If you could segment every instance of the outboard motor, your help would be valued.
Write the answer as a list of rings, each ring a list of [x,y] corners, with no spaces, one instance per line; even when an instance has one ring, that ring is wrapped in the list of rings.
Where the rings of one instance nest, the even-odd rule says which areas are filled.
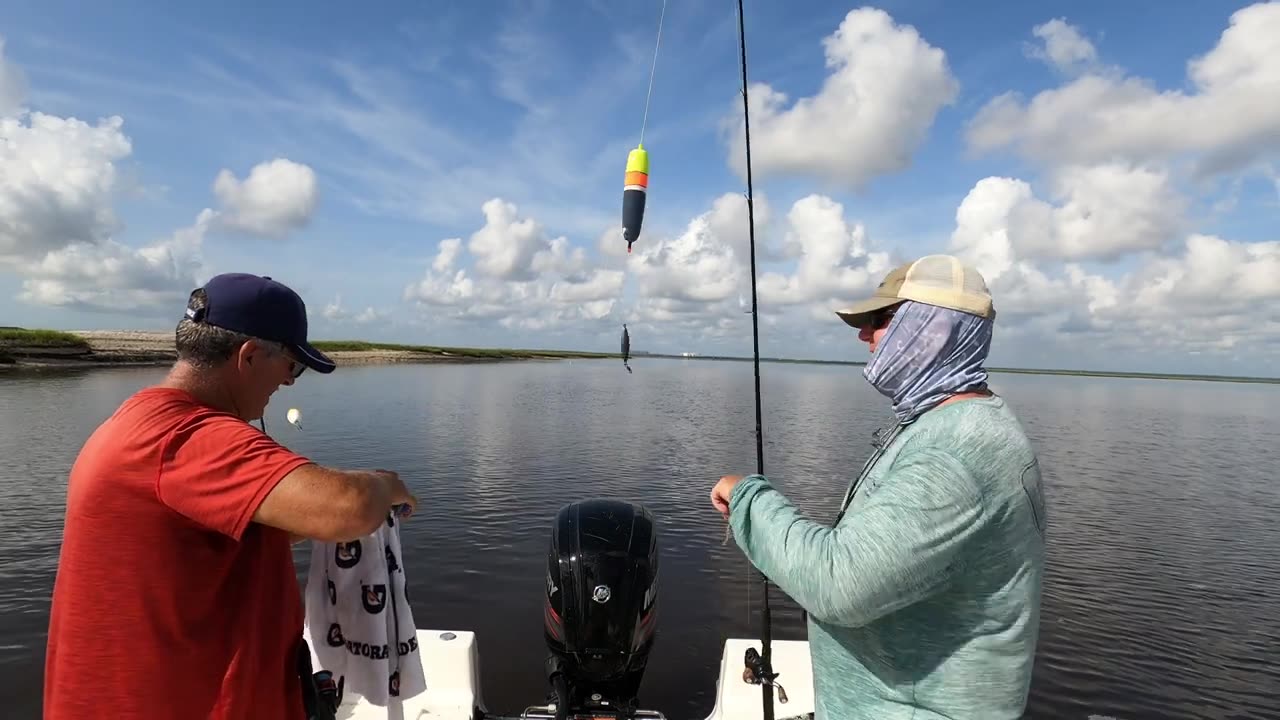
[[[598,717],[630,718],[636,710],[638,690],[655,637],[658,560],[655,523],[651,514],[642,506],[611,500],[596,499],[571,503],[558,511],[552,535],[547,567],[544,634],[549,651],[547,671],[558,718],[571,718],[579,712]]]

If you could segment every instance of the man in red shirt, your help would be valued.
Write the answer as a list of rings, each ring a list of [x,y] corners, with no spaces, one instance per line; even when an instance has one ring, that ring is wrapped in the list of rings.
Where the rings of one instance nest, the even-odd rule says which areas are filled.
[[[253,425],[278,387],[291,385],[307,367],[329,374],[336,365],[307,342],[306,306],[293,290],[269,278],[237,273],[217,276],[193,293],[176,331],[177,362],[164,381],[130,396],[88,439],[70,472],[63,543],[53,593],[45,672],[44,717],[48,720],[78,720],[100,717],[158,720],[305,719],[298,665],[304,611],[290,549],[293,540],[345,541],[373,532],[396,504],[416,508],[416,500],[394,472],[346,471],[321,467],[283,447]]]

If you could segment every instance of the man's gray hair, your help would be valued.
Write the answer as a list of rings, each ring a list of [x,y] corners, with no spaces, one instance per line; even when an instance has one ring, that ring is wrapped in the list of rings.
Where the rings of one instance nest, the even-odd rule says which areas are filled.
[[[199,368],[210,368],[218,366],[230,359],[244,342],[252,340],[269,347],[274,351],[282,354],[286,352],[284,347],[278,343],[264,340],[249,335],[194,321],[185,315],[177,325],[175,332],[175,342],[178,358]],[[207,296],[201,287],[192,292],[189,298],[188,307],[194,311],[207,307]]]

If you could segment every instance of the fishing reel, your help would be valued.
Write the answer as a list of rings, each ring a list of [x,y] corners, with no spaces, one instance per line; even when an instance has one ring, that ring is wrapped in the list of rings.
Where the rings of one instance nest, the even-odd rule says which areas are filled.
[[[745,650],[744,662],[745,666],[742,675],[743,681],[749,684],[764,685],[769,685],[777,688],[779,701],[784,704],[788,702],[788,698],[784,688],[776,680],[779,674],[770,670],[765,660],[754,647]]]

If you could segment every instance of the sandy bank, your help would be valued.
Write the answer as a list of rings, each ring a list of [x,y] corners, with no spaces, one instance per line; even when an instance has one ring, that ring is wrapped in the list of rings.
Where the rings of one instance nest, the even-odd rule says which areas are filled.
[[[86,330],[71,332],[87,341],[84,347],[8,345],[0,348],[0,368],[65,368],[103,366],[167,365],[176,359],[173,332]],[[355,350],[325,350],[327,354],[340,366],[399,363],[469,363],[554,358],[496,354],[480,356],[444,351],[375,348]]]

